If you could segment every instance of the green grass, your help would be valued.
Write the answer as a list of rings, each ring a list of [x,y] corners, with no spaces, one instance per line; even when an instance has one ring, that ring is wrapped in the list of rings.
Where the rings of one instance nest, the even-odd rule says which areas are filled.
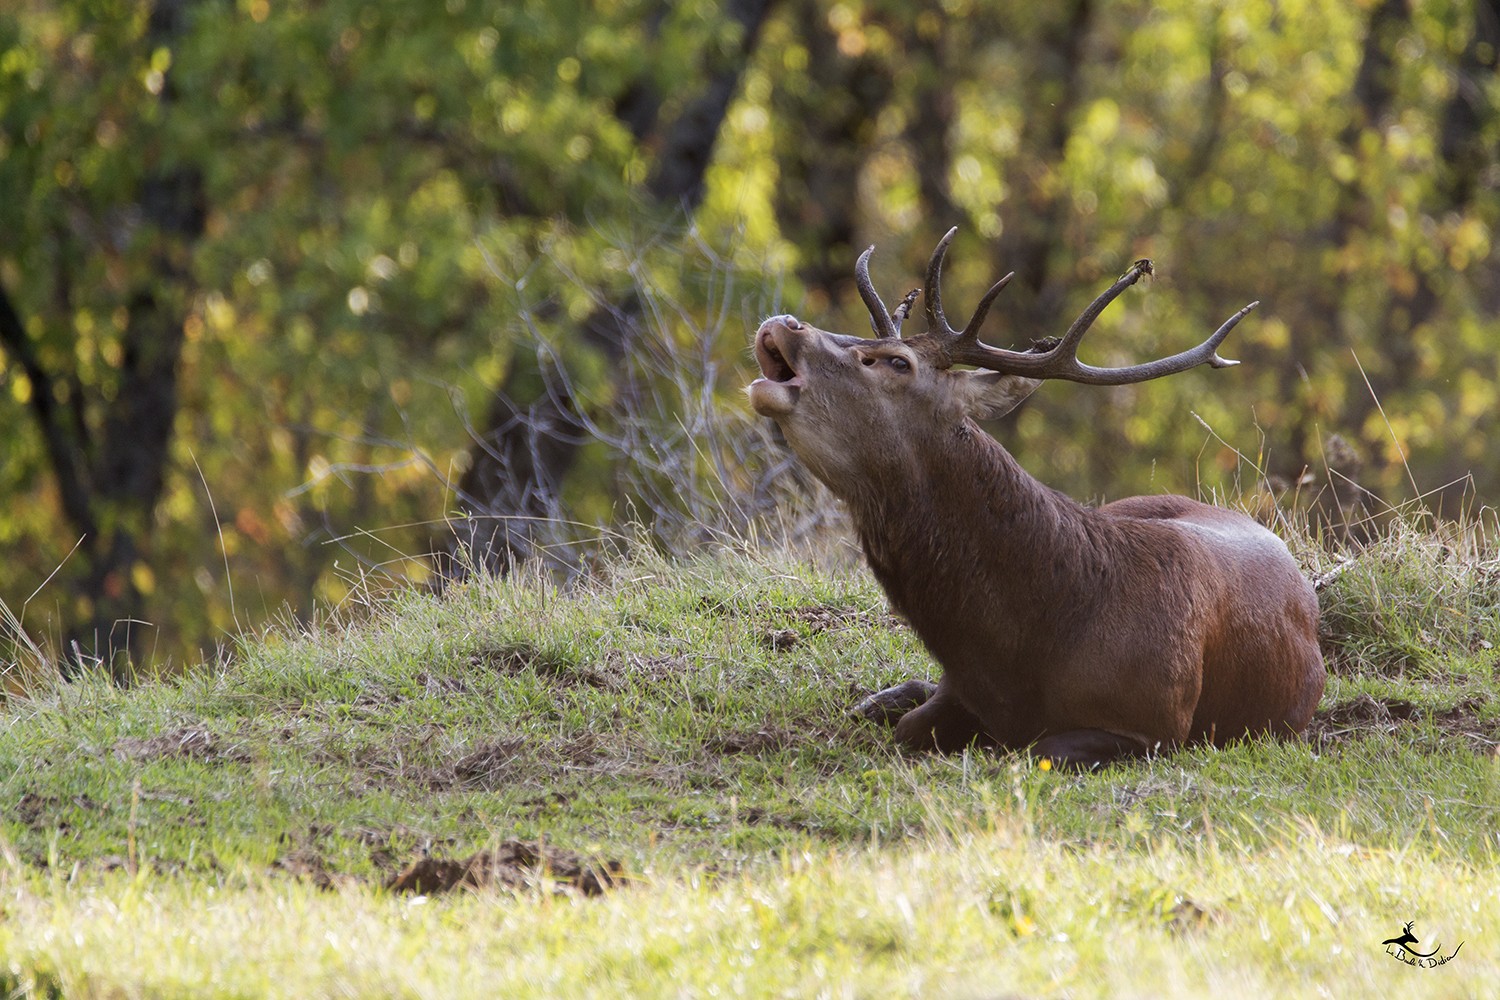
[[[441,598],[402,594],[358,617],[248,640],[223,666],[121,692],[100,680],[52,687],[6,705],[0,725],[0,987],[25,996],[439,996],[692,995],[1197,996],[1226,989],[1236,995],[1483,995],[1500,975],[1500,703],[1496,702],[1497,564],[1489,550],[1407,531],[1360,552],[1323,590],[1331,682],[1308,742],[1197,749],[1083,776],[1039,770],[1023,755],[918,756],[895,751],[888,731],[844,715],[861,694],[934,668],[863,570],[819,568],[770,553],[720,552],[684,564],[640,554],[571,592],[534,577],[469,584]],[[417,857],[459,858],[518,839],[621,864],[628,883],[600,896],[552,892],[547,870],[532,872],[535,890],[484,888],[423,898],[386,891],[385,882]],[[1410,919],[1424,945],[1466,943],[1456,960],[1436,970],[1405,968],[1379,946]],[[1335,560],[1307,549],[1309,572],[1327,573]]]

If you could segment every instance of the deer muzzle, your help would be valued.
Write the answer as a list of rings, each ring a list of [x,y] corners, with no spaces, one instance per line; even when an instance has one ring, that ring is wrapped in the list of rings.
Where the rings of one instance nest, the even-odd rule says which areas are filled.
[[[804,383],[796,365],[809,328],[789,315],[768,318],[759,328],[754,339],[754,352],[763,376],[752,382],[748,389],[751,405],[760,414],[774,418],[788,415],[795,407]]]

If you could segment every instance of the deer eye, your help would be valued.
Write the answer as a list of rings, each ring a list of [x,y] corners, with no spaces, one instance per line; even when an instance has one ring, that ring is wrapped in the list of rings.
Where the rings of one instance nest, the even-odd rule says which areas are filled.
[[[895,370],[901,372],[906,372],[910,370],[911,366],[909,361],[903,357],[898,356],[894,356],[888,359],[891,367]]]

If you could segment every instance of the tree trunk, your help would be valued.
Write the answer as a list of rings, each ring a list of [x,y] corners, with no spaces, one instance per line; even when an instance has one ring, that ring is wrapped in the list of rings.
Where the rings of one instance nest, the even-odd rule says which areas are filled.
[[[1441,115],[1439,154],[1443,163],[1427,213],[1438,218],[1467,211],[1484,169],[1496,160],[1496,149],[1486,147],[1486,130],[1495,113],[1486,97],[1497,70],[1497,48],[1500,44],[1500,4],[1495,0],[1475,0],[1471,37],[1455,68],[1455,87]],[[1374,334],[1380,364],[1367,366],[1369,384],[1352,391],[1340,422],[1357,436],[1383,399],[1395,398],[1406,391],[1421,374],[1414,332],[1433,319],[1441,306],[1446,262],[1410,264],[1413,280],[1404,284],[1394,283]],[[1396,100],[1392,54],[1402,34],[1411,27],[1408,0],[1384,0],[1371,14],[1362,63],[1352,91],[1360,117],[1344,131],[1344,145],[1356,155],[1362,130],[1382,127]],[[1335,246],[1345,243],[1375,209],[1368,197],[1351,182],[1343,187],[1333,240]],[[1339,510],[1337,520],[1346,526],[1367,515],[1364,488],[1335,473],[1330,484]],[[1326,300],[1319,305],[1319,314],[1339,325],[1338,281],[1324,281]]]
[[[892,68],[869,53],[844,54],[818,0],[798,0],[792,11],[797,35],[808,51],[807,66],[796,87],[778,86],[772,94],[773,116],[779,127],[776,154],[778,176],[773,205],[781,235],[798,247],[802,257],[797,271],[807,294],[807,309],[814,313],[826,312],[854,293],[854,261],[861,252],[859,175],[875,146],[877,119],[894,91]]]
[[[451,535],[434,547],[439,580],[462,579],[471,569],[503,574],[528,557],[565,556],[556,526],[564,519],[561,490],[590,436],[565,372],[552,363],[522,352],[498,389],[483,426],[470,446],[468,467],[459,485],[460,518],[450,521]],[[656,154],[644,189],[664,215],[679,211],[690,217],[702,199],[706,173],[720,128],[774,0],[730,0],[725,16],[740,27],[740,44],[729,52],[710,49],[704,64],[705,86],[672,122],[660,124],[661,97],[644,86],[631,87],[615,105],[622,122]],[[625,356],[641,318],[641,302],[633,292],[625,292],[617,304],[598,309],[581,324],[578,337],[613,363]]]
[[[76,370],[47,370],[10,296],[0,288],[0,343],[31,383],[30,408],[39,428],[67,521],[79,537],[81,616],[65,622],[60,669],[71,680],[88,664],[105,664],[117,681],[129,681],[143,639],[144,603],[135,575],[162,490],[178,405],[177,381],[187,298],[189,248],[204,232],[206,218],[202,175],[195,166],[177,166],[145,177],[133,203],[144,226],[158,234],[151,270],[128,300],[117,381],[111,394],[83,384]],[[171,46],[185,29],[188,5],[180,0],[160,0],[151,11],[144,43],[149,50]],[[160,98],[165,107],[173,101],[170,75]]]
[[[1007,290],[1003,309],[1014,318],[1013,328],[1039,335],[1053,331],[1067,291],[1067,281],[1058,281],[1051,271],[1052,257],[1061,240],[1067,203],[1056,195],[1059,187],[1053,176],[1063,158],[1075,111],[1082,98],[1084,65],[1083,48],[1089,36],[1094,10],[1093,0],[1075,0],[1067,12],[1048,25],[1032,44],[1035,53],[1031,92],[1025,105],[1031,109],[1022,128],[1020,155],[1007,167],[1006,182],[1010,192],[1002,208],[1003,232],[994,255],[1001,273],[1014,270],[1016,277]]]
[[[1319,273],[1293,304],[1282,308],[1296,310],[1287,323],[1289,343],[1277,371],[1279,399],[1301,401],[1299,418],[1289,424],[1286,446],[1274,454],[1276,469],[1273,480],[1288,484],[1305,482],[1310,470],[1321,469],[1328,475],[1328,488],[1315,497],[1312,515],[1346,538],[1352,527],[1362,523],[1368,512],[1363,488],[1352,480],[1364,464],[1361,454],[1343,435],[1334,435],[1327,443],[1317,440],[1318,414],[1315,401],[1309,399],[1304,366],[1324,349],[1319,346],[1347,341],[1343,313],[1343,276]],[[1359,67],[1351,87],[1350,117],[1340,134],[1340,143],[1350,156],[1359,157],[1360,137],[1368,130],[1381,128],[1390,115],[1396,99],[1396,69],[1392,56],[1397,41],[1410,24],[1410,12],[1406,0],[1381,0],[1370,12]],[[1371,205],[1356,178],[1340,182],[1326,241],[1330,248],[1340,248],[1366,227]],[[1341,414],[1340,424],[1355,432],[1348,437],[1357,439],[1358,423]]]

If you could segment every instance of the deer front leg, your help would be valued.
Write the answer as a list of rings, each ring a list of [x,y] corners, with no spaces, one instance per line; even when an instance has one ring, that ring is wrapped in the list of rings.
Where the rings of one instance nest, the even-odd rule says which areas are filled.
[[[904,748],[917,751],[958,752],[971,745],[992,746],[997,743],[985,730],[980,720],[961,704],[945,677],[921,704],[902,715],[896,725],[894,734],[897,742]]]
[[[909,712],[928,701],[938,689],[938,684],[922,679],[913,679],[872,694],[855,704],[849,711],[851,715],[881,724],[892,725]]]

